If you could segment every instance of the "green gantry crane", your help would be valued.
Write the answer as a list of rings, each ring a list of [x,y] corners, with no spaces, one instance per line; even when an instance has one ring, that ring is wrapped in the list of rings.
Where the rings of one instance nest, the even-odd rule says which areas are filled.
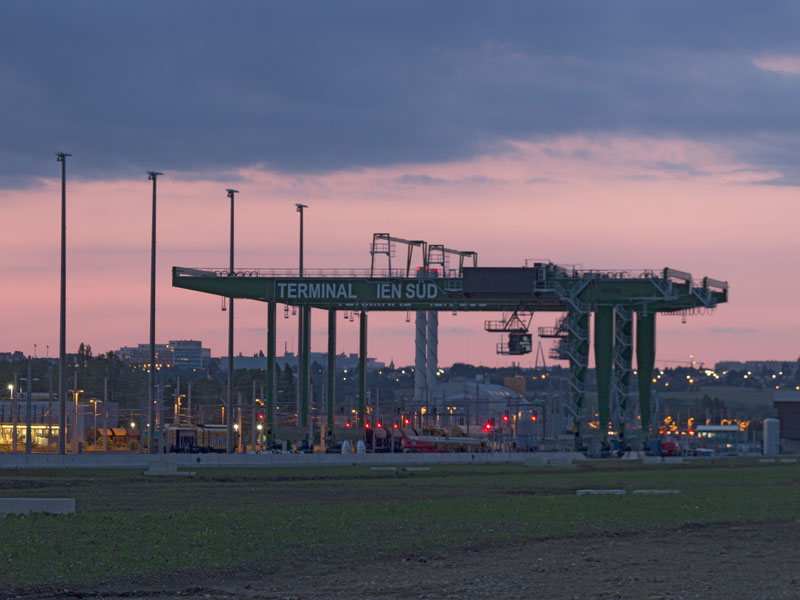
[[[302,278],[295,269],[206,269],[173,267],[173,286],[225,297],[262,301],[268,304],[267,335],[267,416],[271,418],[274,401],[275,319],[277,303],[300,308],[309,319],[311,308],[328,311],[328,427],[333,427],[337,311],[360,312],[360,383],[358,425],[365,428],[366,394],[367,314],[371,311],[473,311],[504,312],[512,315],[503,322],[489,321],[489,331],[505,331],[509,339],[497,349],[505,354],[520,354],[532,351],[531,335],[525,331],[533,312],[566,313],[553,327],[539,327],[539,336],[557,340],[550,357],[569,361],[570,407],[578,433],[585,400],[590,347],[590,315],[594,312],[594,342],[600,435],[606,437],[610,403],[624,411],[630,394],[634,350],[636,358],[641,431],[646,438],[649,431],[651,385],[655,359],[656,315],[660,313],[685,313],[699,309],[711,309],[728,300],[728,283],[706,277],[697,286],[689,273],[669,268],[656,271],[599,271],[565,267],[549,262],[535,262],[522,267],[490,267],[464,266],[464,256],[478,264],[475,252],[445,251],[459,256],[458,268],[444,269],[443,253],[438,246],[440,268],[432,268],[424,242],[403,240],[384,234],[375,234],[379,244],[368,270],[304,269]],[[408,259],[402,268],[375,269],[374,261],[375,254],[393,254],[392,243],[408,244]],[[308,427],[308,376],[297,376],[302,388],[302,407],[298,417],[298,427]],[[412,272],[411,261],[413,247],[422,247],[423,266]],[[307,357],[310,343],[307,334],[300,349]]]

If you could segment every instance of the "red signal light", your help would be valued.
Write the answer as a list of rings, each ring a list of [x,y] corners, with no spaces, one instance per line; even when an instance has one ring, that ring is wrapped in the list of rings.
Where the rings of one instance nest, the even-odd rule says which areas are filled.
[[[365,424],[366,429],[369,429],[370,428],[370,424],[368,423]]]
[[[398,424],[395,423],[393,427],[395,428],[393,429],[398,429],[399,425],[398,427]]]
[[[346,424],[346,428],[350,428],[351,426],[351,425],[348,421]]]
[[[487,422],[484,428],[487,431],[491,429],[492,428],[492,424],[488,422]]]
[[[258,414],[258,419],[262,420],[264,419],[264,415],[262,414]]]
[[[535,422],[536,420],[537,422],[537,415],[532,415],[531,418],[531,420]]]
[[[508,422],[509,418],[508,414],[503,416],[503,421],[506,422]]]
[[[377,425],[378,428],[382,428],[382,423],[380,422],[378,422]]]
[[[406,418],[404,421],[404,424],[407,425],[410,423],[409,419]]]

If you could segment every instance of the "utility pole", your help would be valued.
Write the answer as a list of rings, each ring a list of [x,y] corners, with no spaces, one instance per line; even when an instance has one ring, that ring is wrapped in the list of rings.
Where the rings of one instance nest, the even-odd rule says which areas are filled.
[[[150,338],[149,342],[150,360],[150,365],[148,389],[148,420],[149,424],[148,439],[148,451],[151,455],[155,452],[154,437],[154,426],[155,376],[156,365],[155,356],[155,314],[156,292],[156,217],[157,195],[157,177],[163,173],[155,171],[147,171],[148,179],[153,182],[152,189],[152,216],[151,239],[151,262],[150,285]]]
[[[303,426],[307,424],[303,421],[303,396],[304,390],[302,385],[304,369],[304,361],[308,358],[304,356],[303,333],[305,324],[304,321],[304,312],[302,308],[298,312],[298,335],[297,358],[297,404],[298,426]],[[296,211],[300,214],[299,227],[299,277],[303,278],[304,272],[304,209],[309,206],[299,203],[295,203]]]
[[[108,378],[104,376],[104,387],[103,404],[104,408],[103,415],[103,427],[104,431],[103,436],[103,452],[107,452],[108,430],[108,425],[107,421],[108,417]]]
[[[26,454],[31,454],[32,448],[32,429],[31,424],[32,414],[32,361],[30,356],[28,356],[26,395],[26,431],[25,450]]]
[[[229,455],[235,451],[234,439],[233,420],[234,372],[234,297],[229,297],[229,320],[228,343],[228,369],[227,402],[228,406],[227,423],[227,439],[226,450]],[[235,195],[239,191],[232,189],[226,189],[227,195],[230,200],[230,251],[229,256],[230,260],[229,277],[234,277],[234,201]]]
[[[78,422],[78,404],[79,400],[78,381],[78,372],[76,368],[73,374],[73,390],[75,398],[75,402],[73,420],[74,424],[73,441],[73,452],[78,453],[78,431],[79,427]]]
[[[66,158],[73,155],[61,152],[56,152],[57,161],[61,162],[62,180],[61,225],[61,267],[60,290],[60,325],[59,348],[59,454],[64,455],[66,451],[66,439],[65,435],[66,427],[66,359],[66,273]]]
[[[13,388],[11,396],[12,424],[13,429],[12,432],[12,453],[17,453],[17,448],[18,437],[17,428],[18,421],[17,400],[17,389],[18,383],[17,374],[15,371],[14,378]]]
[[[158,450],[159,454],[164,454],[165,450],[165,434],[164,411],[164,390],[165,386],[162,376],[159,386],[159,409],[158,413],[159,431],[159,439]]]

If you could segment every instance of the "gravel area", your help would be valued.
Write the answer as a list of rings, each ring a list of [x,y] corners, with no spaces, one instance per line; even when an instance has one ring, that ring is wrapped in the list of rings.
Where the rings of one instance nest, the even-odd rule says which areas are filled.
[[[157,576],[102,583],[91,586],[52,586],[0,591],[0,596],[33,600],[100,598],[107,600],[183,600],[187,598],[230,600],[263,600],[368,598],[383,599],[447,599],[502,598],[674,600],[685,599],[748,599],[771,600],[800,598],[800,555],[796,550],[800,532],[800,521],[756,524],[715,525],[617,535],[566,536],[507,546],[501,544],[451,553],[393,557],[353,563],[346,555],[324,563],[311,556],[301,564],[270,564],[202,573],[165,573]]]

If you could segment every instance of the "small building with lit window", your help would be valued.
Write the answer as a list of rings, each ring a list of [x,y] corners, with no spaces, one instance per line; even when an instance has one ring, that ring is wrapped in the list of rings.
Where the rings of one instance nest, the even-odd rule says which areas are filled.
[[[696,438],[698,447],[713,451],[718,454],[738,454],[746,451],[747,441],[747,432],[740,429],[739,425],[701,425],[696,428]]]
[[[800,452],[800,391],[792,390],[777,390],[773,392],[773,403],[778,412],[779,426],[781,445],[781,451],[785,453],[795,453]]]

